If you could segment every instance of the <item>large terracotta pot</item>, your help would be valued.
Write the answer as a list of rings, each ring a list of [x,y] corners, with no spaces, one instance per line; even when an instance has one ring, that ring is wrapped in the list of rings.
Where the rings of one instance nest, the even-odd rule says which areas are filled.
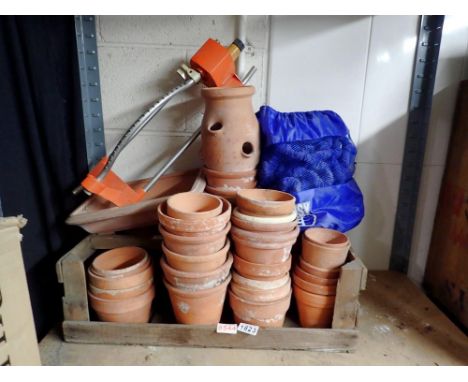
[[[246,190],[241,190],[237,193],[236,204],[242,213],[257,216],[283,216],[290,215],[295,209],[295,197],[289,193],[268,189],[244,189]]]
[[[327,328],[331,327],[333,316],[335,296],[325,296],[313,294],[306,291],[294,284],[293,286],[294,295],[296,300],[299,317],[299,322],[302,327],[323,328]]]
[[[207,272],[186,272],[177,270],[169,266],[162,255],[160,262],[166,281],[178,289],[195,290],[200,290],[214,288],[224,282],[229,275],[233,261],[233,257],[230,253],[225,263],[215,270]]]
[[[267,302],[254,302],[243,299],[239,297],[231,291],[229,291],[229,301],[234,314],[234,319],[236,323],[242,322],[263,327],[281,327],[283,326],[286,313],[289,308],[292,294],[291,290],[286,297],[278,300]]]
[[[218,88],[214,87],[202,89],[201,94],[205,101],[205,110],[202,125],[202,143],[201,152],[204,165],[210,169],[225,172],[241,172],[255,169],[259,161],[260,151],[260,132],[258,122],[253,109],[252,99],[255,89],[252,85],[234,88]]]
[[[350,247],[350,241],[346,235],[338,231],[322,228],[310,228],[304,232],[302,243],[302,257],[310,264],[317,267],[327,269],[331,269],[339,267],[344,264]]]
[[[232,277],[228,275],[228,278],[221,284],[213,288],[193,291],[176,288],[164,280],[164,284],[168,290],[174,314],[178,323],[187,324],[198,324],[203,325],[216,324],[220,321],[226,294],[227,287]]]

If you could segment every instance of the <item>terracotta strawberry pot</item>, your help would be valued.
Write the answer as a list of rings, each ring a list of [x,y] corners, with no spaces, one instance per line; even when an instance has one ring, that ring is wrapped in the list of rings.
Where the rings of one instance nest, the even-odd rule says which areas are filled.
[[[244,221],[254,223],[266,225],[274,225],[278,224],[291,223],[297,219],[297,212],[294,210],[291,214],[282,216],[261,216],[249,215],[241,212],[237,206],[233,211],[233,216]]]
[[[289,308],[291,299],[291,290],[286,297],[275,301],[267,302],[253,302],[240,298],[231,291],[229,291],[229,301],[234,314],[234,319],[236,323],[242,322],[263,327],[281,327],[283,326],[286,313]]]
[[[223,188],[213,187],[207,185],[205,189],[207,193],[221,197],[229,201],[229,203],[236,205],[235,204],[235,203],[237,192],[240,188],[236,187]]]
[[[233,225],[242,229],[247,230],[253,232],[287,232],[292,230],[299,225],[297,219],[291,222],[275,224],[276,223],[270,224],[260,223],[252,221],[244,220],[239,218],[233,214],[231,217],[231,221]]]
[[[140,272],[149,265],[149,257],[147,253],[143,248],[127,246],[113,249],[100,254],[93,261],[90,267],[94,274],[104,277],[123,277]]]
[[[145,283],[149,280],[153,278],[153,268],[150,262],[146,267],[138,273],[133,273],[129,275],[119,275],[115,277],[106,277],[100,276],[96,274],[92,271],[91,267],[88,268],[88,283],[99,289],[114,290],[126,289],[135,287]]]
[[[231,291],[237,296],[248,301],[255,302],[269,302],[278,300],[283,298],[290,294],[291,290],[291,280],[289,279],[286,283],[276,288],[270,289],[259,289],[249,288],[232,281],[230,285]]]
[[[186,272],[208,272],[217,269],[226,262],[227,256],[230,246],[229,238],[227,239],[224,247],[219,251],[212,254],[195,256],[187,255],[181,255],[169,250],[163,243],[162,248],[167,260],[168,264],[175,269]]]
[[[251,85],[233,88],[219,87],[202,88],[201,94],[205,101],[205,111],[202,126],[201,139],[202,137],[201,153],[203,162],[206,167],[213,170],[227,172],[236,172],[254,170],[259,162],[260,152],[260,132],[258,122],[252,106],[252,96],[256,90]]]
[[[312,265],[305,261],[301,256],[299,259],[299,264],[300,268],[306,272],[314,276],[327,279],[338,279],[340,275],[340,268],[328,269],[320,268]]]
[[[235,271],[232,271],[232,283],[235,283],[246,288],[260,290],[264,290],[275,289],[280,287],[290,282],[290,277],[289,272],[286,273],[281,277],[274,280],[262,280],[246,278]]]
[[[196,290],[200,290],[213,288],[224,282],[229,275],[233,261],[233,257],[230,253],[225,263],[215,270],[207,272],[185,272],[177,270],[169,266],[163,256],[160,262],[166,281],[170,283],[173,286],[179,289]]]
[[[226,242],[226,238],[231,226],[232,225],[228,222],[225,228],[221,231],[214,234],[209,234],[205,236],[182,236],[169,233],[160,225],[159,230],[163,237],[165,246],[171,251],[183,255],[202,256],[215,253],[221,250],[224,246]]]
[[[294,271],[292,276],[293,278],[293,283],[302,289],[308,292],[319,295],[336,295],[337,284],[328,285],[324,285],[312,283],[307,281],[303,279]]]
[[[110,322],[139,323],[145,323],[149,321],[151,317],[151,307],[155,294],[153,286],[150,286],[143,294],[125,299],[102,299],[95,296],[88,292],[90,304],[93,309],[101,321]]]
[[[312,294],[305,291],[296,285],[293,285],[294,296],[295,296],[299,316],[299,320],[301,327],[322,328],[330,328],[332,323],[334,307],[335,296],[324,296]]]
[[[205,325],[216,324],[220,321],[226,294],[227,287],[232,277],[228,275],[228,278],[221,284],[213,288],[193,291],[176,288],[164,280],[164,284],[168,290],[174,314],[178,323],[187,324],[194,324]]]
[[[279,263],[286,261],[290,255],[292,246],[291,242],[284,243],[280,244],[285,246],[275,249],[267,249],[257,248],[251,247],[251,243],[246,241],[241,240],[234,236],[232,236],[237,255],[243,259],[247,261],[260,264],[264,264]]]
[[[123,289],[118,289],[110,290],[97,288],[91,284],[87,285],[89,292],[94,296],[101,299],[114,300],[125,299],[137,296],[143,293],[150,287],[154,288],[153,277],[145,282],[134,287]]]
[[[246,277],[263,280],[274,280],[283,277],[285,273],[289,271],[291,267],[291,256],[288,257],[286,261],[280,263],[262,264],[255,263],[249,262],[235,255],[234,258],[234,267],[239,274]]]
[[[300,233],[299,227],[297,226],[293,229],[289,231],[283,232],[258,232],[245,230],[238,227],[233,226],[230,232],[233,237],[239,238],[244,241],[257,243],[281,243],[293,241],[295,242]]]
[[[338,279],[339,278],[330,279],[319,277],[312,274],[308,273],[302,269],[299,265],[295,265],[294,271],[297,275],[297,276],[306,281],[312,283],[319,285],[337,285]]]
[[[241,213],[257,216],[286,216],[291,214],[295,209],[295,197],[289,193],[268,189],[245,189],[238,192],[236,199],[236,203]]]
[[[302,243],[302,257],[311,265],[321,268],[330,269],[339,267],[345,263],[350,246],[349,238],[344,234],[338,231],[322,228],[310,228],[305,231]]]
[[[169,197],[167,201],[167,212],[169,216],[177,219],[188,220],[196,220],[212,218],[221,214],[222,210],[222,201],[218,197],[204,193],[190,192],[183,192]]]
[[[195,233],[216,232],[225,228],[230,219],[231,213],[231,205],[227,200],[223,199],[222,200],[223,205],[221,214],[215,217],[197,220],[187,220],[172,218],[167,213],[167,203],[165,202],[158,205],[158,219],[161,225],[169,232],[179,235],[183,235],[186,233]]]

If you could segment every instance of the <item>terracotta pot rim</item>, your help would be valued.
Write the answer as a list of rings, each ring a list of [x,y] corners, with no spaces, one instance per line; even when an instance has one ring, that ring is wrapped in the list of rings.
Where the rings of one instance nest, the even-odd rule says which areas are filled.
[[[117,290],[122,289],[121,285],[126,285],[130,284],[132,287],[138,285],[147,280],[153,277],[153,268],[150,260],[147,265],[141,272],[131,274],[120,277],[110,278],[101,276],[96,274],[92,271],[91,267],[88,267],[88,273],[89,283],[96,287],[101,289],[112,290]],[[98,287],[103,284],[108,285],[106,288]],[[109,283],[111,286],[113,287],[109,287]]]
[[[220,99],[230,98],[245,97],[253,95],[255,92],[255,87],[251,85],[245,85],[247,86],[229,87],[206,87],[201,89],[201,93],[202,97],[207,98],[213,99],[222,98]]]
[[[173,234],[164,229],[164,228],[160,223],[159,227],[159,231],[165,240],[168,238],[174,241],[181,243],[192,245],[204,245],[208,243],[216,240],[223,236],[228,234],[231,228],[231,224],[229,220],[225,227],[221,231],[205,236],[185,236]]]
[[[319,275],[325,274],[329,276],[334,279],[339,279],[340,275],[341,267],[330,269],[326,269],[317,267],[309,263],[301,256],[300,255],[299,261],[299,265],[305,272],[310,273],[307,268],[312,269],[317,274],[311,273],[312,275],[321,274]],[[329,278],[324,276],[322,277],[325,278]],[[333,276],[338,276],[336,277],[331,277]]]
[[[320,285],[337,285],[338,281],[338,278],[332,279],[330,279],[314,275],[307,272],[298,265],[296,265],[294,269],[294,273],[298,273],[298,277],[299,277],[304,280],[307,281],[306,277],[315,281],[317,282],[315,282],[309,281],[311,282]]]
[[[337,285],[326,285],[310,282],[302,278],[294,271],[292,277],[292,282],[293,284],[310,293],[322,295],[336,295]],[[316,291],[320,291],[319,293]]]
[[[273,249],[279,249],[292,246],[298,240],[296,239],[295,239],[283,242],[271,243],[261,243],[249,240],[245,240],[233,234],[231,234],[232,239],[235,243],[237,242],[246,247],[258,249],[266,249],[264,250]]]
[[[162,221],[170,222],[174,226],[181,228],[179,231],[182,232],[201,232],[206,231],[206,227],[212,225],[214,229],[224,223],[223,229],[227,223],[230,219],[232,206],[229,201],[222,197],[218,196],[222,201],[223,205],[221,214],[215,217],[210,218],[201,220],[205,223],[201,224],[197,229],[197,225],[193,226],[194,221],[187,221],[180,219],[176,219],[169,216],[166,212],[166,202],[160,203],[157,208],[157,212],[159,217],[159,224],[164,227],[166,225]],[[175,230],[171,226],[170,229]]]
[[[222,187],[214,187],[207,185],[204,189],[211,194],[222,196],[226,198],[234,198],[237,194],[238,190],[242,189],[239,187],[228,187],[230,188]]]
[[[149,287],[149,285],[154,284],[154,280],[155,279],[151,278],[142,283],[129,288],[125,288],[117,289],[112,290],[99,288],[90,283],[87,286],[91,294],[92,293],[96,298],[100,298],[102,297],[96,296],[96,293],[107,294],[121,294],[131,292],[135,290],[137,290],[143,287],[145,287],[144,291],[143,292],[147,290]]]
[[[214,270],[206,272],[191,272],[181,271],[174,268],[170,266],[164,258],[165,257],[161,257],[160,262],[162,268],[170,272],[173,276],[181,278],[190,279],[195,279],[208,278],[216,276],[220,269],[224,267],[228,267],[231,268],[233,261],[233,257],[231,253],[228,253],[228,256],[225,262],[219,267]]]
[[[291,230],[299,224],[297,220],[287,223],[267,224],[252,222],[240,219],[236,216],[232,215],[231,217],[231,221],[234,226],[253,232],[278,232],[287,231],[284,229],[286,226],[287,230]]]
[[[135,271],[141,268],[143,269],[145,264],[149,261],[149,257],[147,251],[140,247],[134,246],[125,246],[123,247],[119,247],[108,250],[96,256],[90,266],[96,275],[108,278],[119,278]],[[107,263],[113,259],[117,253],[124,251],[131,257],[126,262],[137,261],[124,268],[110,269],[103,266]]]
[[[296,241],[300,233],[300,229],[298,225],[289,231],[279,231],[271,233],[265,232],[258,233],[254,231],[249,231],[232,225],[231,231],[231,235],[241,239],[248,242],[254,241],[256,243],[260,242],[273,243],[281,243],[288,242],[294,240]]]
[[[249,189],[243,190],[238,193],[238,198],[241,199],[248,204],[256,207],[267,208],[273,208],[281,206],[292,203],[294,207],[296,199],[292,194],[285,192],[277,190],[271,189],[267,189],[257,188],[255,189]],[[263,195],[263,198],[259,198],[259,194]],[[258,203],[263,203],[264,206],[258,205]]]
[[[226,239],[226,242],[222,249],[214,253],[206,255],[187,255],[179,254],[175,252],[170,250],[165,246],[164,241],[162,244],[162,249],[166,257],[168,252],[170,256],[173,256],[179,259],[188,263],[202,263],[211,261],[215,259],[221,255],[224,251],[227,254],[230,248],[230,243],[229,239]]]
[[[267,290],[274,289],[284,285],[290,281],[290,277],[289,272],[286,272],[282,278],[275,280],[267,281],[269,280],[263,280],[251,279],[247,277],[240,275],[237,271],[233,270],[232,273],[232,282],[243,286],[248,284],[250,289]]]
[[[320,227],[311,227],[304,231],[303,237],[309,242],[314,244],[323,248],[332,249],[340,249],[344,247],[350,247],[350,241],[347,235],[336,230]],[[333,234],[337,234],[338,238],[345,239],[338,243],[330,243],[317,240],[312,237],[313,232],[328,232]]]
[[[226,179],[237,179],[249,177],[255,177],[257,172],[257,169],[250,170],[237,172],[225,172],[217,170],[210,169],[205,166],[203,166],[202,170],[204,174],[215,178]]]
[[[346,250],[346,254],[349,252],[350,244],[347,246],[336,246],[338,247],[325,246],[315,242],[313,242],[309,240],[304,237],[303,240],[303,245],[305,246],[309,246],[328,252],[326,253],[334,256],[335,254],[338,256],[343,254],[343,250],[347,249]]]
[[[336,295],[321,295],[309,292],[308,292],[293,282],[294,295],[298,304],[301,304],[313,307],[320,308],[333,308],[335,303]]]
[[[276,300],[265,302],[256,302],[246,300],[238,296],[234,293],[229,288],[228,293],[236,299],[238,300],[245,305],[266,307],[272,305],[281,304],[279,303],[285,302],[291,298],[292,294],[292,290],[291,288],[287,296],[281,298]]]
[[[221,214],[223,207],[222,199],[214,195],[189,191],[190,192],[182,192],[169,197],[166,202],[166,209],[168,216],[178,219],[185,220],[197,220],[215,217]],[[185,204],[188,198],[195,198],[202,202],[207,204],[207,210],[199,211],[194,211],[193,208],[187,208]]]
[[[90,304],[93,309],[97,311],[101,311],[111,313],[114,311],[114,313],[119,313],[116,311],[121,311],[134,310],[139,308],[145,305],[155,297],[155,291],[152,284],[144,291],[141,294],[124,299],[106,299],[100,298],[94,295],[88,291],[88,295],[90,299]],[[96,304],[100,307],[96,310]],[[123,308],[127,305],[126,309]],[[98,309],[103,308],[105,309]]]
[[[233,208],[233,215],[239,219],[252,222],[275,225],[273,224],[287,223],[291,222],[297,219],[297,213],[295,209],[291,214],[283,216],[257,216],[245,214],[240,211],[239,207]]]
[[[254,266],[267,267],[272,267],[274,268],[284,264],[292,260],[292,256],[293,255],[289,254],[288,258],[284,261],[277,263],[266,264],[258,263],[254,263],[246,260],[242,258],[237,255],[236,256],[239,260],[241,262],[245,263],[250,266],[250,265]]]
[[[167,289],[169,293],[173,293],[179,296],[184,296],[190,298],[198,298],[213,294],[227,287],[231,280],[231,276],[230,273],[222,283],[212,288],[195,290],[184,289],[178,288],[172,285],[167,281],[165,277],[163,279],[164,284]]]

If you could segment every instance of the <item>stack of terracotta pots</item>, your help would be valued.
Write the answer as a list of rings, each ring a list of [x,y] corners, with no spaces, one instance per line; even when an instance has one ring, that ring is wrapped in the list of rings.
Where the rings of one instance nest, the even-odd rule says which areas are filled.
[[[204,88],[201,93],[205,101],[205,112],[202,124],[202,145],[201,152],[204,165],[204,173],[208,184],[206,189],[208,193],[224,197],[231,202],[235,201],[237,190],[255,188],[256,184],[256,169],[260,155],[260,134],[259,125],[252,106],[252,96],[256,89],[251,86],[232,88]]]
[[[97,256],[88,269],[88,294],[90,304],[100,320],[109,322],[146,323],[150,320],[152,302],[155,296],[155,290],[153,280],[153,269],[150,258],[144,249],[137,247],[121,247],[103,253]]]
[[[177,322],[185,324],[214,324],[219,322],[221,316],[227,288],[231,278],[230,270],[233,260],[229,252],[230,248],[230,242],[227,235],[231,227],[230,221],[231,205],[227,200],[205,193],[188,192],[176,194],[158,206],[159,230],[163,237],[162,247],[164,256],[161,260],[161,264],[164,275],[164,283],[168,291],[172,306]]]
[[[344,234],[338,231],[322,228],[310,228],[304,232],[302,239],[302,253],[293,273],[293,288],[298,310],[300,326],[307,327],[326,328],[331,327],[333,316],[337,284],[340,273],[340,267],[345,263],[350,246],[349,238]]]
[[[230,304],[234,314],[234,318],[237,323],[243,322],[265,327],[280,327],[284,324],[285,315],[290,305],[291,295],[291,280],[289,274],[291,266],[291,249],[299,234],[299,228],[297,224],[295,206],[295,198],[291,195],[280,191],[259,189],[244,190],[238,192],[236,201],[237,207],[233,210],[231,236],[235,246],[233,278],[230,289]]]

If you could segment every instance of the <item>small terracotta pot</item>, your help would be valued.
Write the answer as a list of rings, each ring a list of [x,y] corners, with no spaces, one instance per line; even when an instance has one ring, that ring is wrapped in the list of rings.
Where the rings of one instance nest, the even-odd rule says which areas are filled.
[[[204,193],[190,192],[183,192],[169,197],[167,201],[167,212],[169,216],[177,219],[188,220],[197,220],[215,217],[221,214],[222,210],[222,201],[218,197]]]
[[[283,244],[286,246],[275,249],[268,249],[254,248],[250,246],[250,242],[244,241],[237,238],[233,236],[233,241],[235,246],[236,252],[238,256],[247,261],[260,264],[264,264],[279,263],[287,260],[290,255],[292,246],[291,242]]]
[[[304,290],[311,293],[319,295],[336,295],[337,285],[322,285],[309,282],[303,279],[294,271],[293,274],[293,283]]]
[[[235,187],[227,188],[222,188],[212,187],[207,185],[205,189],[207,193],[221,197],[227,200],[232,204],[235,204],[237,192],[240,188]]]
[[[258,232],[245,230],[237,227],[233,226],[230,231],[232,236],[248,242],[261,243],[282,243],[292,241],[296,241],[300,233],[299,227],[297,226],[293,229],[289,231],[283,232]]]
[[[291,214],[283,216],[258,216],[250,215],[243,213],[236,207],[233,211],[233,216],[248,222],[264,224],[272,224],[270,225],[288,223],[295,221],[297,218],[297,212],[294,210]]]
[[[339,267],[344,264],[350,247],[350,242],[346,235],[338,231],[322,228],[310,228],[305,231],[302,243],[302,255],[305,261],[306,261],[310,264],[320,268],[330,269]]]
[[[258,290],[264,290],[275,289],[280,287],[290,282],[289,272],[285,273],[282,277],[275,280],[270,281],[266,280],[259,280],[247,278],[241,275],[234,270],[232,273],[232,283],[235,283],[246,288]]]
[[[91,267],[88,268],[88,274],[89,284],[91,284],[95,287],[101,289],[112,290],[116,290],[132,288],[145,283],[147,281],[153,278],[153,268],[149,262],[145,268],[138,273],[134,273],[126,276],[108,277],[99,276],[92,271]]]
[[[88,289],[91,294],[96,297],[102,299],[112,300],[116,300],[125,299],[137,296],[143,293],[150,287],[154,288],[153,279],[152,278],[141,284],[131,288],[111,290],[97,288],[91,284],[88,284]]]
[[[250,324],[258,325],[262,327],[281,327],[283,326],[286,313],[289,308],[291,299],[291,290],[286,297],[275,301],[267,302],[253,302],[240,298],[231,291],[229,291],[229,301],[234,314],[234,319],[236,323],[244,322]]]
[[[233,257],[230,253],[225,263],[215,270],[207,272],[185,272],[177,270],[169,266],[163,256],[160,262],[166,281],[178,289],[195,290],[201,290],[213,288],[224,282],[229,275],[233,261]]]
[[[275,224],[267,224],[255,222],[250,221],[241,219],[233,214],[231,217],[231,221],[233,225],[242,229],[247,230],[253,232],[287,232],[292,230],[298,226],[298,222],[299,221],[295,220],[291,222]]]
[[[165,285],[168,290],[176,321],[183,324],[198,324],[202,325],[217,324],[220,320],[225,299],[227,287],[232,277],[228,275],[228,278],[221,284],[213,288],[193,291],[185,290],[174,287],[164,280]]]
[[[249,262],[235,255],[234,258],[234,267],[239,274],[243,276],[261,280],[275,280],[284,276],[284,274],[290,270],[291,266],[291,257],[290,255],[286,261],[279,263],[265,264],[261,264]]]
[[[251,86],[242,86],[240,87],[211,87],[202,89],[201,94],[205,101],[205,109],[201,132],[201,152],[203,163],[210,169],[226,172],[236,172],[247,171],[255,169],[259,161],[260,153],[260,129],[252,105],[252,96],[256,89]]]
[[[333,316],[335,296],[324,296],[312,294],[305,291],[296,285],[293,285],[293,289],[297,305],[300,325],[304,327],[323,328],[327,328],[331,327]]]
[[[146,268],[149,262],[149,258],[147,253],[143,248],[127,246],[128,247],[121,247],[110,250],[100,254],[93,261],[90,267],[93,273],[99,276],[115,278],[116,277],[123,277],[140,272],[145,268]]]
[[[312,265],[307,262],[301,257],[299,259],[299,265],[302,269],[303,270],[311,275],[327,279],[338,279],[340,275],[340,268],[330,269],[325,269],[316,267]]]
[[[236,283],[232,281],[230,285],[231,291],[237,296],[245,300],[252,302],[267,302],[276,301],[283,298],[287,296],[291,293],[291,280],[289,279],[285,284],[276,288],[272,289],[255,289],[246,287]]]
[[[226,200],[222,199],[223,205],[221,214],[215,217],[197,220],[190,220],[176,219],[167,215],[167,203],[165,202],[158,205],[158,218],[161,225],[166,229],[172,233],[175,233],[182,236],[185,233],[192,233],[215,232],[223,229],[230,220],[231,212],[231,204]]]
[[[225,263],[230,246],[229,238],[227,239],[224,247],[219,251],[215,253],[206,255],[194,256],[181,255],[169,250],[163,243],[162,248],[167,260],[168,264],[175,269],[186,272],[208,272],[216,269]]]
[[[290,215],[295,209],[295,197],[291,194],[275,190],[265,189],[244,189],[246,190],[241,190],[237,193],[236,204],[240,210],[242,212],[249,215],[260,216],[283,216]]]
[[[323,285],[328,286],[333,285],[337,286],[338,278],[333,279],[329,279],[316,276],[305,271],[298,265],[296,265],[294,269],[294,271],[297,275],[297,276],[306,281],[310,283],[313,283],[319,285]]]
[[[165,246],[171,251],[181,255],[202,256],[215,253],[221,250],[224,246],[226,241],[226,237],[231,227],[230,221],[228,222],[225,228],[217,233],[204,236],[185,236],[175,235],[168,232],[160,225],[159,230],[163,237]]]
[[[102,299],[95,296],[88,292],[90,304],[93,309],[101,321],[110,322],[141,323],[147,323],[151,317],[151,307],[155,294],[156,293],[152,285],[143,293],[137,296],[131,297],[127,299],[120,299],[116,300]]]

